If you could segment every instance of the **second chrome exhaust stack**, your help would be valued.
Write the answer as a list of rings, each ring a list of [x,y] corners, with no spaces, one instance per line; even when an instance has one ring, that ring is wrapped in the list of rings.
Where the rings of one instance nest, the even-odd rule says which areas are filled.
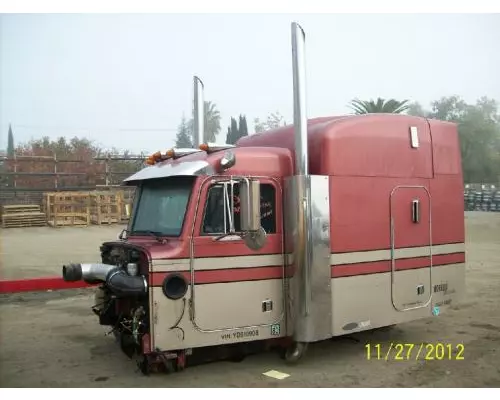
[[[305,33],[301,26],[297,23],[293,21],[292,26],[292,60],[293,72],[294,116],[295,148],[295,175],[300,175],[304,176],[308,175],[308,153],[307,122],[306,91],[306,77],[305,54]]]
[[[196,150],[204,141],[205,134],[204,133],[205,126],[204,99],[204,85],[200,78],[196,76],[193,77],[194,101],[194,114],[193,119],[194,125],[193,146]]]

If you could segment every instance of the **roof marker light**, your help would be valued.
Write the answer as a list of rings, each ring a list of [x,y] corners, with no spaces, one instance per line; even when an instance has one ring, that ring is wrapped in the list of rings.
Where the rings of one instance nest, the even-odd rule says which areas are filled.
[[[148,165],[154,165],[159,162],[164,161],[171,159],[176,159],[184,156],[203,151],[199,149],[187,148],[181,148],[179,149],[173,148],[167,150],[162,154],[160,151],[156,152],[148,157],[145,162]]]
[[[223,150],[232,149],[236,147],[236,146],[230,144],[226,144],[206,143],[202,143],[204,144],[200,144],[199,149],[208,153],[211,153]]]
[[[167,159],[170,158],[174,158],[175,156],[175,151],[173,148],[168,150],[165,153],[165,155]]]

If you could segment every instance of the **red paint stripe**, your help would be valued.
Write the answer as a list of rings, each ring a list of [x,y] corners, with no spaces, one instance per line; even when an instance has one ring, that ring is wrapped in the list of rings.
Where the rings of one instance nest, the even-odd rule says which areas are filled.
[[[283,277],[283,266],[269,266],[267,267],[241,268],[210,270],[195,271],[195,284],[225,283],[230,282],[278,279]],[[165,277],[174,272],[158,272],[150,274],[150,286],[161,286]],[[184,272],[175,272],[182,274],[189,283],[190,281],[190,272],[182,271]]]
[[[283,266],[270,266],[272,267],[238,268],[213,270],[195,271],[195,284],[224,283],[231,282],[274,279],[278,279],[283,277]],[[378,262],[372,262],[355,264],[332,266],[331,273],[333,278],[357,275],[371,274],[391,271],[391,265],[390,261],[380,261]],[[430,267],[430,257],[420,257],[422,258],[400,259],[396,261],[396,270],[404,270]],[[450,254],[433,256],[433,265],[436,266],[465,262],[465,253]],[[161,286],[163,281],[167,275],[175,272],[157,272],[150,274],[150,286]],[[181,272],[176,272],[182,274],[189,283],[191,274],[186,271]],[[291,272],[288,268],[286,272]]]
[[[28,292],[37,291],[58,290],[67,289],[84,288],[93,286],[82,281],[72,282],[66,282],[60,277],[41,277],[43,278],[38,278],[18,280],[0,280],[0,293],[5,293]]]
[[[384,260],[384,261],[350,264],[338,265],[331,268],[333,278],[380,273],[391,271],[391,262]],[[418,257],[420,258],[398,259],[395,264],[396,270],[404,270],[430,267],[430,257]],[[465,262],[465,253],[455,253],[451,254],[435,255],[432,257],[433,261],[433,266],[445,265]]]
[[[195,271],[195,284],[219,283],[273,279],[279,279],[283,277],[283,266],[272,266],[268,267],[242,268]],[[0,294],[5,293],[72,289],[96,286],[81,281],[73,282],[66,282],[60,277],[44,277],[40,278],[17,280],[0,280]],[[332,278],[386,272],[391,270],[390,261],[374,262],[335,266],[331,268]],[[431,265],[428,256],[420,258],[404,259],[397,260],[395,267],[399,270],[422,268]],[[433,264],[437,266],[465,262],[465,253],[450,254],[433,256]],[[169,272],[150,273],[150,286],[161,286],[164,279]],[[190,282],[190,272],[180,272]],[[287,267],[287,272],[292,271]]]

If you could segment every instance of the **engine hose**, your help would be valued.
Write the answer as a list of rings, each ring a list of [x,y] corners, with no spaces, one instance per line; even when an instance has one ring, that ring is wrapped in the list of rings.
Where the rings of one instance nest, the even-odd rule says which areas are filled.
[[[119,267],[107,264],[70,264],[63,266],[63,280],[70,282],[84,280],[85,282],[92,283],[104,282],[109,289],[115,294],[119,296],[134,296],[146,294],[148,289],[147,279],[143,276],[130,276],[126,271]]]
[[[62,271],[63,279],[68,282],[75,281],[83,280],[89,283],[104,282],[110,271],[115,269],[117,267],[113,265],[99,263],[95,263],[91,264],[72,264],[64,265]]]
[[[146,294],[148,287],[147,282],[144,276],[130,276],[122,269],[118,267],[109,271],[106,277],[106,286],[115,294],[119,296],[125,296],[134,295],[134,296]]]

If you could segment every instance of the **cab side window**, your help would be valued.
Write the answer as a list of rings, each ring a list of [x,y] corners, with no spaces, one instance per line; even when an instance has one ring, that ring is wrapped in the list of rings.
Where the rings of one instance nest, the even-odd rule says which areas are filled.
[[[222,185],[213,185],[209,190],[208,198],[206,203],[202,228],[202,235],[216,235],[228,233],[230,228],[230,210],[226,206],[226,214],[224,219],[224,189]],[[267,234],[271,234],[276,233],[276,192],[274,186],[270,184],[261,184],[261,225]],[[234,227],[237,232],[241,230],[240,219],[240,207],[239,184],[235,184],[233,201],[234,207]]]

